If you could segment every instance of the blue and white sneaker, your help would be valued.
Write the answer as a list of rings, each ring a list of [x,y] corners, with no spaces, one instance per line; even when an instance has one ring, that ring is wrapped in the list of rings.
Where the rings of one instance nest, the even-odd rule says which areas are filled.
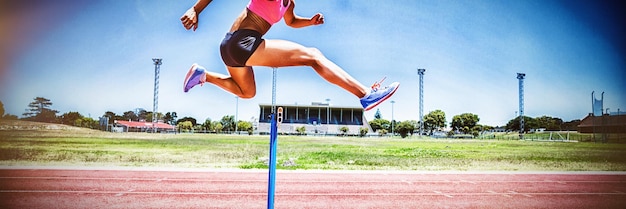
[[[205,68],[195,63],[194,63],[189,70],[185,78],[184,83],[184,92],[188,92],[190,89],[199,84],[202,86],[206,81],[206,77],[205,75],[206,71]]]
[[[384,77],[381,81],[377,82],[372,85],[372,90],[369,95],[365,97],[360,99],[360,101],[365,111],[371,110],[372,109],[390,97],[395,93],[399,86],[399,82],[395,82],[390,85],[380,89],[380,85],[385,78]]]

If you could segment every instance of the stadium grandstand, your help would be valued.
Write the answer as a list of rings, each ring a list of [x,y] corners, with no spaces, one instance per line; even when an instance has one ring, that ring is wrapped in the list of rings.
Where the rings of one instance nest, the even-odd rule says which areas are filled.
[[[310,134],[335,135],[342,134],[339,128],[348,127],[347,135],[358,135],[361,128],[366,127],[371,133],[371,128],[367,122],[363,114],[364,110],[362,107],[350,107],[332,106],[328,103],[313,102],[311,105],[296,105],[277,104],[276,107],[283,107],[283,122],[278,128],[279,134],[297,134],[297,128],[305,127],[305,134]],[[272,110],[272,104],[259,104],[260,110],[257,132],[261,134],[267,134],[270,130],[270,117]]]

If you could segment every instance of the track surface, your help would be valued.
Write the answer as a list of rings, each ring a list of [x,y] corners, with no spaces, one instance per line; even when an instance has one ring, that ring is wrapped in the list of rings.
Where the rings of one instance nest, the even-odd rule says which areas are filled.
[[[401,172],[365,172],[277,171],[275,208],[626,208],[626,175],[622,173],[469,173]],[[266,208],[267,198],[267,171],[148,171],[116,170],[0,169],[0,208]]]

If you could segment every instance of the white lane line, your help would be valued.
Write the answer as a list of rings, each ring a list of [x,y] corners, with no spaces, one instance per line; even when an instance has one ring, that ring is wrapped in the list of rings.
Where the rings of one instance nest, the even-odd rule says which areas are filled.
[[[509,193],[517,195],[521,195],[527,197],[532,197],[532,196],[525,193],[520,193],[513,191],[509,191]]]
[[[462,179],[459,181],[472,184],[477,184],[477,183],[473,181],[469,181]]]
[[[445,196],[449,198],[453,198],[453,196],[452,195],[446,194],[440,191],[434,191],[434,193]]]
[[[544,182],[556,183],[561,184],[567,184],[567,182],[576,183],[623,183],[623,181],[562,181],[546,179]]]
[[[169,178],[165,177],[159,178],[136,178],[114,177],[60,177],[56,176],[46,177],[6,177],[0,177],[0,180],[28,180],[32,179],[57,180],[95,180],[102,181],[107,180],[130,181],[177,181],[200,182],[267,182],[267,179],[223,179],[217,180],[198,177],[199,178]],[[577,183],[626,183],[626,181],[614,180],[598,180],[578,181],[572,180],[556,181],[547,179],[545,180],[516,180],[494,181],[487,180],[481,181],[470,181],[461,179],[457,181],[452,181],[447,179],[445,180],[414,180],[410,182],[418,184],[419,183],[453,183],[458,184],[462,182],[474,184],[485,183],[489,184],[496,183],[556,183],[560,184]],[[373,180],[375,181],[361,180],[346,181],[336,180],[314,180],[310,181],[304,180],[284,180],[276,179],[280,182],[291,183],[396,183],[400,181],[396,180]],[[410,180],[403,179],[399,182],[408,182]]]
[[[133,189],[130,189],[125,192],[121,192],[116,194],[115,196],[121,196],[125,194],[132,193],[136,190]]]
[[[497,195],[501,195],[507,197],[513,197],[505,193],[500,193],[490,190],[486,191],[491,194]]]
[[[95,191],[91,190],[79,191],[55,190],[0,190],[0,193],[54,193],[77,194],[110,194],[118,196],[127,195],[256,195],[261,195],[266,196],[267,192],[173,192],[161,191],[157,192],[143,191],[136,191],[133,189],[123,191]],[[455,196],[490,196],[499,195],[509,197],[511,193],[501,193],[490,191],[479,193],[444,193],[440,191],[434,191],[431,193],[355,193],[277,193],[276,196],[440,196],[442,195],[451,198]],[[526,194],[532,197],[532,195],[539,196],[548,196],[552,195],[565,196],[596,195],[611,195],[626,196],[626,193],[604,192],[600,192],[598,193],[514,193],[522,195]]]

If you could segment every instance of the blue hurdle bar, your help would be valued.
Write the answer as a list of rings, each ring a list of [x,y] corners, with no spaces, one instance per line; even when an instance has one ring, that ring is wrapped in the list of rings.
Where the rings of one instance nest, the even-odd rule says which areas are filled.
[[[268,198],[267,209],[274,209],[274,202],[276,171],[276,164],[277,158],[276,160],[277,140],[277,126],[276,113],[271,113],[271,119],[270,142],[270,149],[269,166],[269,170],[268,193]]]
[[[276,96],[276,85],[277,69],[275,66],[272,70],[272,110],[271,114],[270,141],[269,171],[268,190],[268,196],[267,209],[274,209],[274,202],[276,171],[276,164],[277,158],[276,160],[277,140],[277,125],[278,119],[277,119]],[[282,115],[278,116],[282,118]]]

